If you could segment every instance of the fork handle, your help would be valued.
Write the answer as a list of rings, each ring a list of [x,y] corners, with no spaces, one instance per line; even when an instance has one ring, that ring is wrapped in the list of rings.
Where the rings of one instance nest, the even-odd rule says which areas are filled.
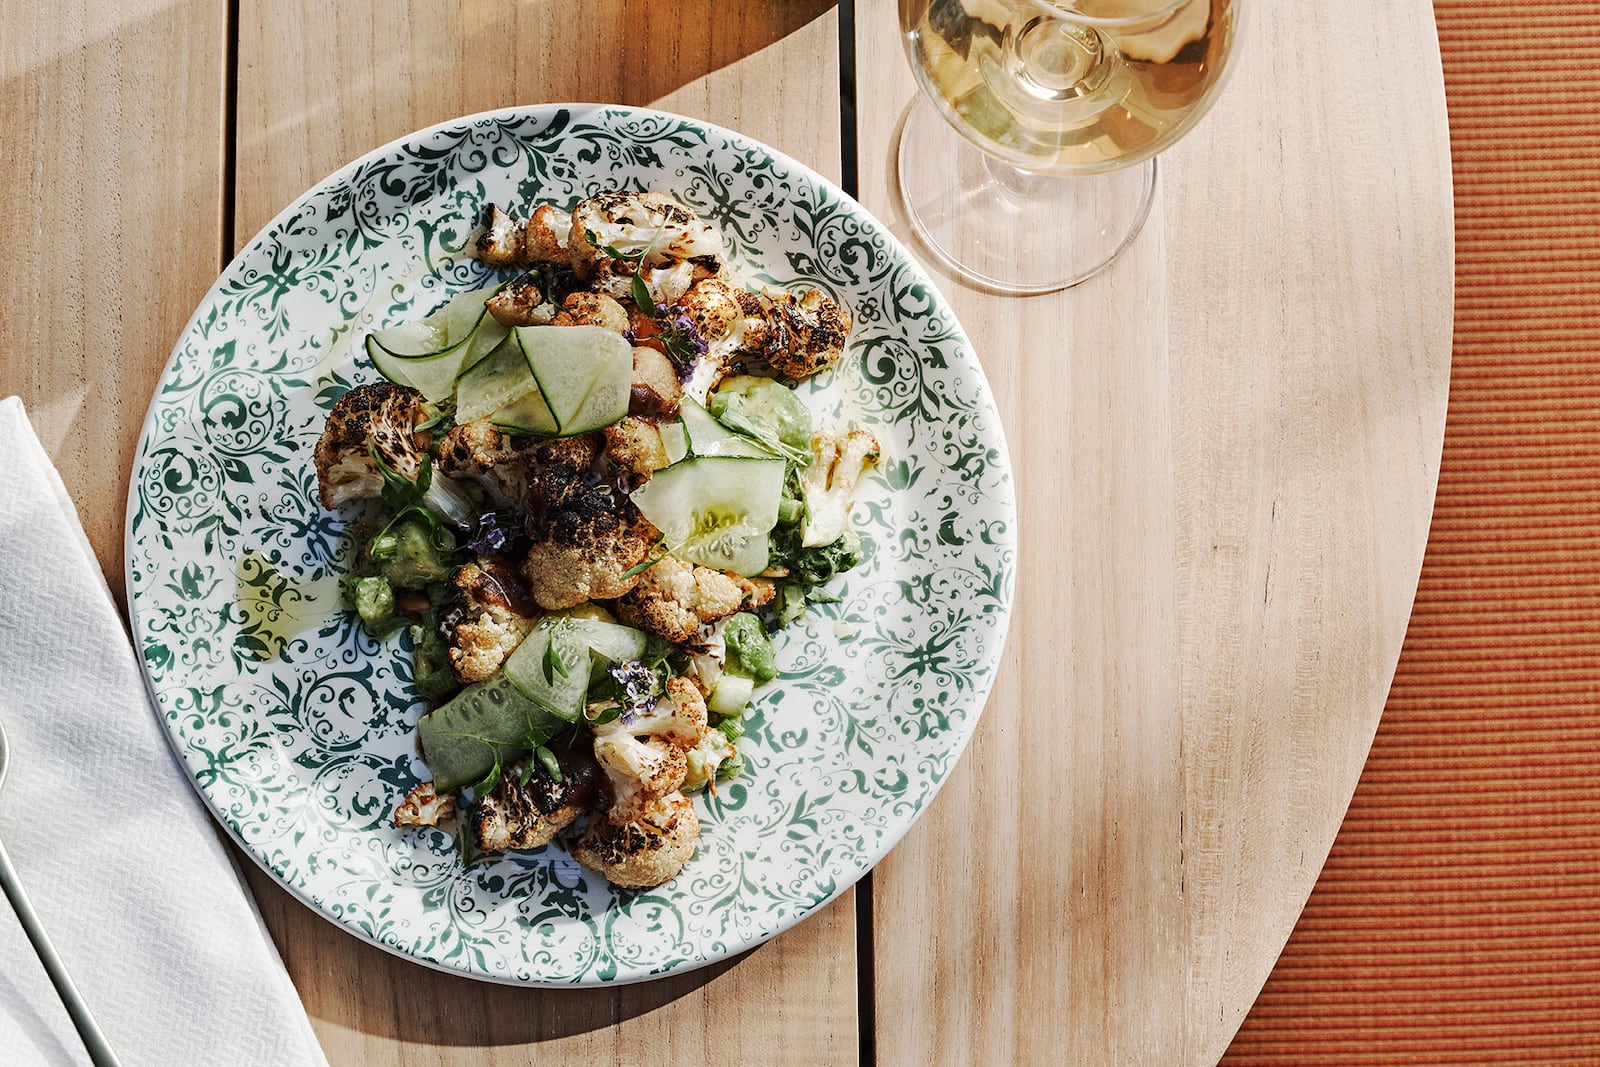
[[[79,1034],[92,1062],[98,1067],[121,1067],[119,1062],[72,981],[23,890],[15,869],[4,847],[0,844],[0,884]]]

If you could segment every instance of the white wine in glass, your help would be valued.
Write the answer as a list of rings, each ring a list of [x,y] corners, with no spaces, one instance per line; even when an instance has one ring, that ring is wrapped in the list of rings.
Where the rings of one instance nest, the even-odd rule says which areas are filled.
[[[1133,240],[1148,213],[1155,186],[1155,156],[1193,127],[1214,100],[1230,67],[1243,0],[899,0],[907,52],[924,94],[908,115],[899,146],[899,180],[909,218],[924,242],[952,268],[979,284],[1005,292],[1044,292],[1076,284],[1104,268]]]

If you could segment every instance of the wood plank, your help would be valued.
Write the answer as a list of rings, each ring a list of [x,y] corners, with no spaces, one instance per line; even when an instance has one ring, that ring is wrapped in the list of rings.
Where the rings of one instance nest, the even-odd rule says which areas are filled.
[[[1452,224],[1447,128],[1431,10],[1426,0],[1363,0],[1359,35],[1340,31],[1327,4],[1252,4],[1241,64],[1216,111],[1163,161],[1162,189],[1146,231],[1113,269],[1069,293],[1025,299],[997,299],[935,270],[982,357],[1001,407],[1019,483],[1022,575],[1004,670],[973,743],[929,815],[874,874],[876,1040],[880,1062],[1215,1063],[1262,984],[1314,882],[1354,789],[1395,667],[1423,552],[1440,452],[1450,366]],[[896,130],[913,91],[891,3],[862,3],[857,27],[862,200],[903,237],[910,237],[891,187]]]
[[[240,246],[307,186],[361,153],[415,129],[455,116],[519,103],[602,100],[656,106],[740,129],[837,178],[839,170],[837,15],[828,4],[725,5],[706,0],[667,6],[595,3],[411,5],[402,12],[372,0],[365,3],[242,4],[240,25],[235,242]],[[854,1063],[857,1057],[854,896],[850,893],[794,930],[736,961],[666,980],[604,992],[533,991],[486,985],[424,969],[336,932],[256,870],[250,880],[333,1064],[523,1064],[533,1055],[550,1062],[722,1061],[776,1063]],[[781,85],[810,91],[780,94]]]
[[[6,142],[0,153],[0,238],[10,263],[0,274],[0,302],[8,329],[0,351],[0,395],[20,394],[36,431],[65,483],[115,595],[122,597],[124,507],[132,456],[145,409],[174,341],[221,266],[221,200],[226,14],[217,4],[166,0],[66,1],[51,5],[6,2],[0,15],[0,124]]]

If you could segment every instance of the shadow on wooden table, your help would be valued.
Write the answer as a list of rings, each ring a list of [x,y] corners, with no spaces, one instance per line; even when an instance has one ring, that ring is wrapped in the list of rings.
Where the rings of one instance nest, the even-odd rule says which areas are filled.
[[[805,150],[825,128],[832,143],[838,135],[836,44],[831,22],[817,32],[836,0],[770,0],[735,3],[707,0],[647,4],[631,0],[545,0],[541,2],[417,5],[404,11],[368,0],[339,5],[333,33],[313,32],[315,23],[287,26],[276,4],[247,3],[240,16],[235,242],[241,244],[311,183],[362,153],[408,132],[465,114],[539,102],[604,102],[655,107],[705,117]],[[774,47],[800,33],[828,50],[817,59],[818,82],[791,91],[816,94],[808,105],[773,109]],[[808,163],[830,165],[808,151]]]
[[[492,1046],[542,1043],[607,1028],[646,1014],[709,986],[733,983],[740,964],[771,945],[687,973],[608,989],[529,989],[473,980],[402,959],[333,927],[286,893],[267,875],[242,855],[239,859],[269,927],[275,931],[286,966],[299,986],[309,975],[339,973],[338,982],[318,981],[323,991],[314,1005],[307,1005],[320,1032],[330,1026],[394,1042],[444,1046]]]

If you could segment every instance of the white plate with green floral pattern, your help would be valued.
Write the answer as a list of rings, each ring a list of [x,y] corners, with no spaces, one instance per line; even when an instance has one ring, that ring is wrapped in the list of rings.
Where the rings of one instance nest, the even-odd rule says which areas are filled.
[[[567,105],[509,109],[448,122],[381,148],[318,184],[275,219],[223,273],[180,338],[148,410],[130,483],[126,548],[130,617],[149,683],[176,752],[211,810],[245,850],[299,898],[352,933],[417,961],[480,978],[527,985],[589,985],[635,981],[704,964],[755,946],[820,908],[873,867],[925,808],[972,733],[998,665],[1014,584],[1015,527],[1011,477],[998,416],[979,364],[941,296],[893,237],[851,199],[807,168],[739,134],[681,117],[627,107]],[[861,420],[884,440],[885,460],[859,491],[853,517],[868,547],[864,564],[835,582],[839,603],[819,606],[779,640],[780,679],[761,690],[742,742],[746,776],[696,800],[704,831],[681,876],[652,891],[618,891],[557,847],[464,862],[446,832],[393,828],[390,813],[427,771],[416,751],[408,659],[397,641],[373,642],[339,608],[338,581],[348,554],[341,517],[318,506],[312,452],[329,408],[345,389],[378,376],[358,352],[365,331],[423,314],[488,273],[464,250],[483,204],[571,203],[606,187],[665,190],[718,224],[742,271],[781,285],[816,285],[848,305],[856,322],[844,359],[806,395],[820,425]]]

